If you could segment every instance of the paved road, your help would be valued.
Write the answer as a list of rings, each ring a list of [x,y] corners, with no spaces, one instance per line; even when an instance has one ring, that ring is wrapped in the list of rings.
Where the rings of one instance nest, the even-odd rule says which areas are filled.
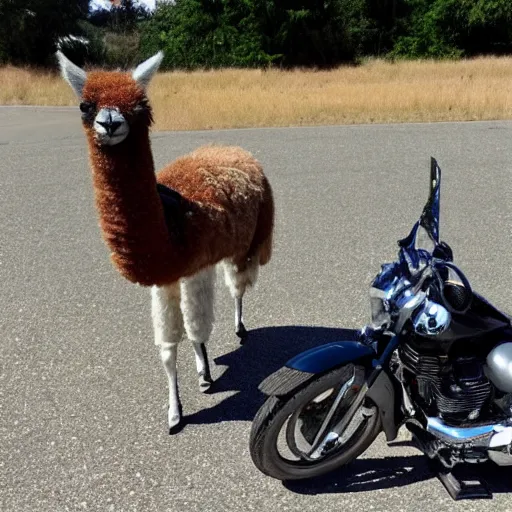
[[[213,132],[156,133],[152,139],[157,166],[201,144],[212,141],[239,144],[251,150],[263,162],[275,190],[277,206],[276,244],[273,263],[262,271],[258,288],[246,298],[246,324],[254,330],[248,343],[240,349],[232,329],[233,306],[225,288],[219,285],[216,328],[211,341],[218,392],[208,396],[198,394],[191,350],[183,344],[180,368],[184,408],[190,424],[176,437],[166,435],[166,383],[152,339],[147,290],[126,283],[112,270],[97,227],[85,143],[75,109],[0,108],[0,278],[2,294],[0,313],[0,510],[5,512],[118,511],[164,512],[227,511],[407,511],[488,510],[489,502],[453,503],[438,482],[431,478],[419,453],[407,446],[389,448],[380,437],[361,461],[320,481],[286,486],[259,473],[250,462],[247,443],[251,420],[262,401],[256,384],[293,354],[322,340],[334,340],[339,327],[357,328],[368,319],[367,287],[381,262],[394,258],[396,240],[405,235],[419,214],[427,193],[430,154],[437,157],[444,171],[442,221],[442,236],[452,244],[457,258],[476,288],[498,305],[512,312],[512,122],[240,130]],[[512,472],[489,476],[495,491],[494,510],[511,510]]]

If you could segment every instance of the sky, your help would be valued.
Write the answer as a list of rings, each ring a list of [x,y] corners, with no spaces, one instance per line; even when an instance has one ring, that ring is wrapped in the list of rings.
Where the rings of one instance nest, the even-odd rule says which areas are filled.
[[[94,7],[103,7],[107,8],[111,5],[110,4],[109,0],[93,0],[90,4]],[[145,5],[151,9],[154,9],[155,5],[155,0],[138,0],[138,3],[144,4]]]

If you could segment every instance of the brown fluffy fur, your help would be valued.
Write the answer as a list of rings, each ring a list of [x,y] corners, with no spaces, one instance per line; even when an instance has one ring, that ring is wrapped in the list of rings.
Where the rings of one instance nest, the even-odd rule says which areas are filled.
[[[88,139],[96,202],[104,237],[112,252],[112,261],[121,274],[131,281],[146,285],[160,285],[169,284],[227,258],[232,259],[241,271],[250,259],[257,257],[261,266],[269,261],[271,254],[274,209],[271,189],[259,163],[249,153],[238,147],[209,146],[200,148],[168,165],[155,176],[149,137],[149,129],[152,119],[149,107],[140,117],[132,116],[133,108],[146,101],[144,92],[129,75],[121,73],[94,72],[89,74],[83,92],[83,100],[95,103],[98,108],[118,107],[130,123],[130,133],[125,140],[114,146],[101,146],[97,144],[91,124],[84,120],[85,131]],[[181,194],[184,200],[176,222],[176,230],[168,230],[156,185],[157,181]]]

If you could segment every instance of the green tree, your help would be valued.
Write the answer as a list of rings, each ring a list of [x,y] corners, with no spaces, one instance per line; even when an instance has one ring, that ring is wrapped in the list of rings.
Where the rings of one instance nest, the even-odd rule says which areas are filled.
[[[122,0],[119,4],[107,9],[96,9],[89,14],[84,33],[91,42],[96,42],[101,37],[101,49],[97,44],[93,46],[94,52],[87,52],[86,60],[90,60],[91,53],[95,63],[104,67],[110,67],[127,69],[137,64],[141,60],[140,51],[140,25],[151,17],[151,13],[142,4],[138,4],[132,0]]]
[[[392,53],[393,56],[422,57],[455,57],[494,53],[509,53],[512,49],[512,3],[508,0],[406,0],[410,11],[404,19],[404,33],[398,38]]]
[[[89,22],[95,26],[103,28],[118,33],[132,33],[137,31],[139,24],[143,21],[147,20],[151,15],[149,10],[142,4],[135,3],[134,0],[121,0],[120,4],[107,9],[97,9],[90,13],[88,18]]]
[[[148,22],[143,25],[142,34],[142,50],[146,55],[161,49],[165,51],[164,67],[189,69],[199,67],[244,66],[256,66],[266,64],[273,58],[262,50],[261,36],[258,32],[258,23],[251,10],[252,1],[222,0],[176,0],[175,4],[167,3],[160,4]]]
[[[164,48],[166,56],[163,66],[185,68],[231,66],[259,66],[274,62],[287,66],[331,66],[340,62],[353,61],[362,53],[367,35],[366,0],[176,0],[176,3],[162,3],[144,27],[142,37],[143,53],[148,54],[160,48]]]
[[[366,0],[366,13],[368,20],[366,34],[364,41],[364,54],[369,55],[380,56],[385,55],[392,50],[397,38],[400,34],[402,29],[404,17],[409,13],[409,9],[406,3],[407,0]]]
[[[471,55],[482,53],[486,54],[490,53],[495,54],[512,53],[512,3],[508,0],[474,0],[470,2],[466,0],[467,6],[467,10],[468,30],[461,39],[460,44],[466,54]]]
[[[264,48],[267,53],[282,55],[281,63],[286,66],[330,66],[343,62],[352,62],[362,53],[367,35],[368,23],[365,0],[289,0],[277,1],[255,0],[255,10],[260,20],[261,29],[264,36]]]
[[[27,64],[44,65],[50,63],[58,37],[67,35],[77,30],[77,22],[87,16],[89,0],[80,0],[71,2],[67,0],[0,0],[0,60],[4,62],[11,62],[15,64]]]

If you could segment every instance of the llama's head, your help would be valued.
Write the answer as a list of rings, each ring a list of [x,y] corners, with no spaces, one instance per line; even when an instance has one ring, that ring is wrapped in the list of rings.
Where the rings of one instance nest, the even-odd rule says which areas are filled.
[[[119,144],[127,138],[130,132],[138,126],[150,127],[152,120],[152,114],[146,95],[146,89],[152,77],[158,69],[163,57],[163,52],[158,53],[141,64],[131,73],[98,71],[87,73],[64,56],[61,52],[56,52],[62,75],[79,97],[83,123],[87,133],[101,146],[111,146]]]

